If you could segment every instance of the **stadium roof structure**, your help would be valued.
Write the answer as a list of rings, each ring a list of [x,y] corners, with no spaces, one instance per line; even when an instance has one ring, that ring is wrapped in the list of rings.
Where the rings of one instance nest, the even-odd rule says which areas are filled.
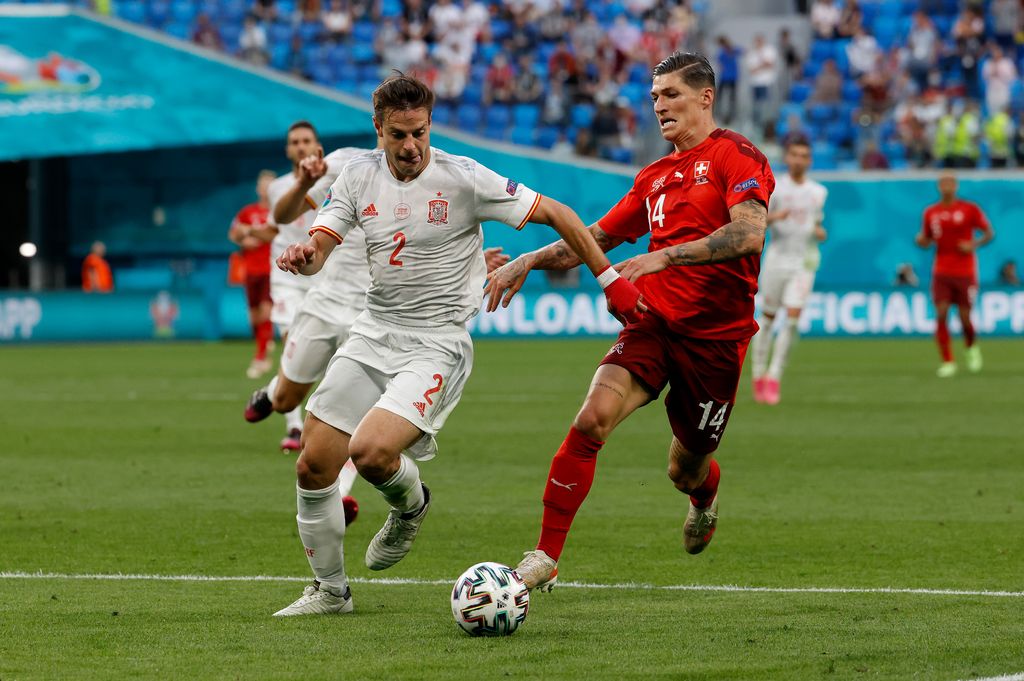
[[[138,26],[59,5],[4,5],[0,5],[0,124],[0,161],[276,140],[297,119],[315,120],[322,136],[371,135],[368,106],[355,99],[301,83],[267,69],[253,67]]]

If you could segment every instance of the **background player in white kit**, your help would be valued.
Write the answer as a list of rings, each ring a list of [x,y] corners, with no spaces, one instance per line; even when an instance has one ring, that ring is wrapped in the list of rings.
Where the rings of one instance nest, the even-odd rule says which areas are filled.
[[[272,266],[271,273],[271,297],[273,301],[271,319],[286,345],[292,323],[306,294],[317,282],[318,278],[295,278]],[[290,126],[286,138],[286,155],[292,162],[292,171],[274,180],[267,189],[272,219],[276,205],[298,179],[299,163],[308,156],[322,150],[315,128],[308,121],[297,121]],[[290,244],[304,238],[312,224],[313,213],[308,213],[291,222],[275,222],[268,228],[272,235],[271,248],[271,259],[276,260]],[[287,435],[281,442],[282,449],[289,451],[299,451],[302,425],[301,405],[285,413]]]
[[[619,277],[574,211],[474,162],[430,147],[430,117],[434,95],[425,84],[404,75],[387,79],[373,94],[374,124],[383,149],[357,156],[344,168],[317,217],[308,242],[290,246],[276,263],[293,274],[319,272],[329,252],[357,226],[364,230],[372,282],[367,297],[367,309],[354,323],[349,338],[332,360],[325,377],[310,400],[297,471],[297,525],[315,579],[299,599],[275,615],[351,612],[352,602],[343,561],[344,520],[338,496],[338,472],[349,457],[392,507],[386,522],[366,550],[366,565],[375,571],[392,566],[407,554],[431,502],[429,491],[421,482],[415,459],[430,459],[437,453],[434,438],[457,403],[472,367],[473,346],[465,324],[481,307],[485,270],[480,222],[493,219],[520,228],[528,222],[550,223],[598,277],[615,315],[635,319],[643,307],[636,287]]]
[[[791,345],[797,339],[800,314],[812,290],[816,271],[820,261],[819,243],[826,238],[823,222],[827,188],[806,176],[811,163],[810,144],[805,138],[795,138],[787,142],[784,159],[789,172],[780,176],[770,199],[768,221],[770,236],[759,279],[759,287],[762,297],[762,314],[759,320],[760,330],[752,340],[754,400],[769,404],[777,404],[781,397],[781,379]],[[773,340],[773,324],[780,307],[785,309],[786,316]]]

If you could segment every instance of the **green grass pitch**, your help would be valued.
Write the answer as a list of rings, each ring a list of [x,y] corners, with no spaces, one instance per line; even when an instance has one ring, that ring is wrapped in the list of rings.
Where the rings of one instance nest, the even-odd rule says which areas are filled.
[[[293,461],[275,449],[284,427],[279,417],[252,427],[241,420],[244,402],[256,383],[243,378],[248,344],[166,344],[3,348],[0,360],[0,679],[222,678],[367,679],[962,679],[1024,673],[1024,354],[1021,340],[984,340],[985,372],[936,380],[937,355],[930,341],[804,341],[795,348],[778,407],[753,404],[746,378],[719,454],[722,467],[721,520],[714,544],[698,557],[681,550],[681,525],[687,503],[665,477],[668,425],[660,403],[642,409],[615,433],[600,457],[597,480],[572,532],[559,569],[562,580],[617,588],[563,588],[533,597],[529,618],[515,636],[498,640],[471,639],[451,622],[448,585],[466,566],[485,559],[513,564],[537,538],[545,473],[608,343],[601,341],[478,342],[475,373],[459,407],[440,436],[440,455],[420,468],[436,502],[411,555],[389,572],[373,575],[362,565],[363,550],[385,515],[384,502],[361,480],[355,486],[362,513],[348,533],[346,553],[357,611],[352,616],[277,620],[269,615],[301,594],[302,581],[245,579],[254,575],[305,578],[309,570],[295,531]],[[84,574],[235,576],[233,581],[79,579]],[[769,587],[777,591],[651,589],[629,584]],[[934,593],[857,591],[885,587],[938,590]],[[850,589],[848,593],[806,591],[814,586]]]

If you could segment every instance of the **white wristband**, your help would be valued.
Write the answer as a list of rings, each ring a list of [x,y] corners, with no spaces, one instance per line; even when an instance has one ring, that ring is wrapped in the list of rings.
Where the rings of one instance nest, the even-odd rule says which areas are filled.
[[[596,278],[602,289],[605,289],[620,277],[619,273],[612,267],[610,266],[598,274]]]

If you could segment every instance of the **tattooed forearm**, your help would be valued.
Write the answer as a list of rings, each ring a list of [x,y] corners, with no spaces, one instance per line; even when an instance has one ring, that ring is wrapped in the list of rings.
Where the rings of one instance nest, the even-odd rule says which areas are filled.
[[[758,254],[763,250],[767,212],[763,204],[754,200],[749,200],[733,207],[730,211],[732,221],[704,238],[670,247],[667,249],[669,264],[677,266],[710,264]]]
[[[564,240],[560,240],[530,254],[532,262],[532,269],[545,270],[565,270],[573,268],[581,263],[579,256],[572,250]],[[597,224],[591,226],[589,230],[602,251],[606,252],[622,243],[623,239],[611,236],[604,232]]]

